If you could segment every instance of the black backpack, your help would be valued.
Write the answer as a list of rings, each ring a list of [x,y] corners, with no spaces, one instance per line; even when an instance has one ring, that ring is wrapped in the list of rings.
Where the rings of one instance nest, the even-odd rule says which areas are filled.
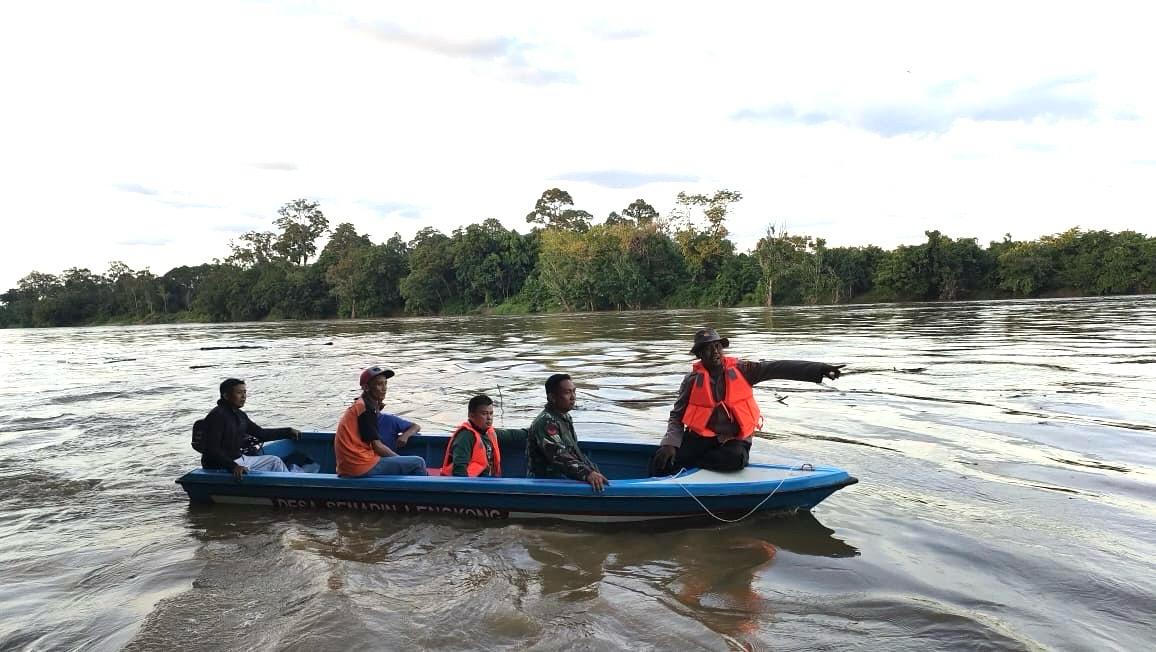
[[[193,449],[198,452],[204,453],[202,444],[205,432],[205,419],[200,419],[193,423],[191,443]]]

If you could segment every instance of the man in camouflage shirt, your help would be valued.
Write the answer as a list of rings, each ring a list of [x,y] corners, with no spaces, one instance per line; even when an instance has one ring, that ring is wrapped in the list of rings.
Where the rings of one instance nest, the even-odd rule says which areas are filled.
[[[576,404],[576,388],[570,376],[565,374],[553,374],[546,382],[547,406],[530,425],[527,443],[527,476],[533,478],[567,478],[587,482],[595,492],[601,492],[609,483],[606,477],[598,471],[596,466],[579,448],[572,420],[568,413]]]

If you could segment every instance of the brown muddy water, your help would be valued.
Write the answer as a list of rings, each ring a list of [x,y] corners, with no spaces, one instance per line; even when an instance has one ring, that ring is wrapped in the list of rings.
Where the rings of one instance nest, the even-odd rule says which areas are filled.
[[[498,317],[24,330],[0,331],[0,649],[606,649],[980,649],[1145,650],[1156,641],[1156,298],[1108,299]],[[240,507],[190,508],[174,479],[198,462],[188,443],[189,425],[212,407],[220,379],[235,375],[249,382],[249,414],[260,424],[329,431],[355,393],[358,370],[374,363],[396,368],[386,407],[439,433],[461,421],[468,396],[481,390],[501,398],[496,421],[509,427],[527,424],[543,403],[541,384],[550,372],[567,371],[579,382],[579,409],[573,414],[580,436],[657,441],[687,364],[690,335],[703,323],[722,329],[739,357],[847,362],[849,374],[823,387],[775,380],[757,390],[767,421],[757,459],[842,466],[862,481],[831,496],[810,515],[753,518],[734,525],[646,528],[488,522],[444,517],[266,511]],[[263,347],[241,350],[201,350],[232,345]]]

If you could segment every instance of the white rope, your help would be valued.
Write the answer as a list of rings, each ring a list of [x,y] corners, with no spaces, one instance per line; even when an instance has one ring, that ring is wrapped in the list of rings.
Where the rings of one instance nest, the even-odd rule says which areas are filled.
[[[716,514],[712,511],[696,496],[688,489],[684,483],[678,480],[679,476],[686,470],[685,467],[679,469],[671,478],[709,515],[715,519],[724,523],[736,523],[744,520],[749,517],[757,511],[774,495],[787,479],[794,477],[793,473],[796,469],[790,467],[791,474],[784,476],[776,486],[763,500],[744,515],[736,519],[727,519]],[[797,470],[802,471],[811,466],[810,464],[801,464]]]

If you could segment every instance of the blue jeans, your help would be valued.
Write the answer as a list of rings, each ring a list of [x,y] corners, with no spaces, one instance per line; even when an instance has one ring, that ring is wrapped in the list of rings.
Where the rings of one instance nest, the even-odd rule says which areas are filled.
[[[382,476],[391,475],[412,475],[423,476],[427,475],[425,460],[419,456],[403,456],[399,455],[391,457],[382,457],[376,465],[366,473],[358,477]]]

